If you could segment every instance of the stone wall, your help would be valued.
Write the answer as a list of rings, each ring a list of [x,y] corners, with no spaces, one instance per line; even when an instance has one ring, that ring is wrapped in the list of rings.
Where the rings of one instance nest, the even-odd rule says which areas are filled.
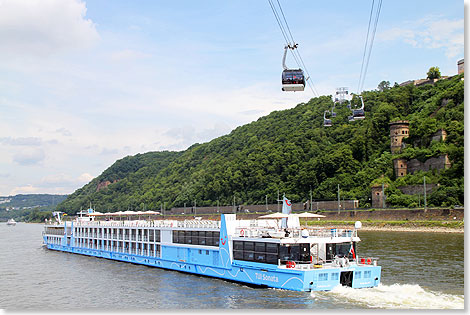
[[[424,185],[406,185],[408,186],[403,186],[397,187],[403,194],[412,195],[416,195],[421,194],[419,195],[424,195]],[[439,185],[437,184],[426,184],[426,194],[430,194],[431,193],[439,187]]]
[[[411,159],[407,164],[407,169],[408,173],[412,174],[417,171],[428,171],[434,169],[440,170],[441,169],[447,169],[451,167],[451,163],[450,162],[447,154],[443,155],[440,155],[440,156],[428,159],[423,163],[416,159]]]

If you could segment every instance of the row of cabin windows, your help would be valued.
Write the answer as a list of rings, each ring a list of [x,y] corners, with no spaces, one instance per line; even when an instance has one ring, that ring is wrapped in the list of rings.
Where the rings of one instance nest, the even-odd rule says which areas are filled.
[[[160,252],[160,245],[156,244],[157,245],[142,243],[138,243],[118,241],[104,240],[95,240],[83,239],[79,238],[81,239],[77,239],[77,246],[79,247],[97,249],[111,250],[111,251],[127,253],[140,253],[143,249],[145,255],[149,250],[151,257],[154,252],[154,248],[156,252]]]
[[[64,228],[46,228],[46,234],[53,235],[64,235]]]
[[[238,241],[233,241],[233,258],[239,260],[259,262],[271,264],[278,264],[279,259],[281,262],[289,261],[306,262],[310,261],[310,244],[282,244],[266,242]]]
[[[174,230],[173,233],[173,243],[186,244],[198,245],[213,246],[219,246],[219,242],[220,234],[219,232],[207,231],[190,231]]]
[[[141,240],[152,242],[160,242],[160,230],[146,229],[128,229],[106,228],[76,228],[75,232],[78,237],[89,237],[93,236],[96,237],[124,239]]]

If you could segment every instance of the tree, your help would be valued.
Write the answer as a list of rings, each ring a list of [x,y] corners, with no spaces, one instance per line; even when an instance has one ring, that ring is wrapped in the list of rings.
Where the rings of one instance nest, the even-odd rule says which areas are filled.
[[[428,79],[432,79],[431,80],[440,78],[441,76],[440,70],[439,67],[431,67],[427,73],[427,75]]]
[[[378,91],[382,91],[381,92],[385,90],[390,89],[390,82],[388,81],[383,81],[379,83],[378,88],[377,86]]]

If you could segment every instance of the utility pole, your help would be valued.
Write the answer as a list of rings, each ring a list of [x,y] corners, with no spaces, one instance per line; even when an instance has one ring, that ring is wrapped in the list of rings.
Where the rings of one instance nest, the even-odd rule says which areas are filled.
[[[266,212],[268,209],[268,195],[266,195]]]
[[[423,177],[423,181],[424,197],[424,212],[427,212],[427,207],[426,192],[426,183],[425,176]]]
[[[382,208],[385,208],[385,201],[384,186],[384,182],[382,182]]]
[[[233,197],[233,213],[236,213],[236,209],[235,202],[236,204],[235,198],[235,194]]]
[[[340,186],[338,183],[338,215],[340,212]]]
[[[217,212],[218,214],[220,210],[219,205],[219,199],[217,199]]]
[[[277,212],[281,211],[280,210],[279,207],[279,190],[278,188],[277,195],[278,195],[277,200]]]
[[[194,214],[196,215],[197,208],[196,207],[196,200],[194,200]]]
[[[183,209],[184,212],[182,213],[186,214],[186,201],[184,204],[184,211]]]
[[[314,210],[313,209],[312,193],[311,185],[310,187],[310,211]]]

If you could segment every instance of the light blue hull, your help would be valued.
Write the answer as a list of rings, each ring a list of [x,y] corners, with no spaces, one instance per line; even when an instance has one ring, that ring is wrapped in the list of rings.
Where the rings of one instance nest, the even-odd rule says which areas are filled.
[[[323,291],[331,290],[338,285],[340,285],[340,276],[341,272],[350,271],[354,271],[354,277],[352,283],[352,288],[364,288],[377,286],[380,282],[381,266],[353,266],[349,268],[332,268],[303,270],[291,269],[280,269],[277,265],[247,262],[234,260],[228,268],[195,263],[191,263],[139,255],[118,253],[102,250],[74,247],[52,244],[47,244],[48,249],[109,259],[180,271],[245,283],[250,285],[263,286],[299,291]]]

